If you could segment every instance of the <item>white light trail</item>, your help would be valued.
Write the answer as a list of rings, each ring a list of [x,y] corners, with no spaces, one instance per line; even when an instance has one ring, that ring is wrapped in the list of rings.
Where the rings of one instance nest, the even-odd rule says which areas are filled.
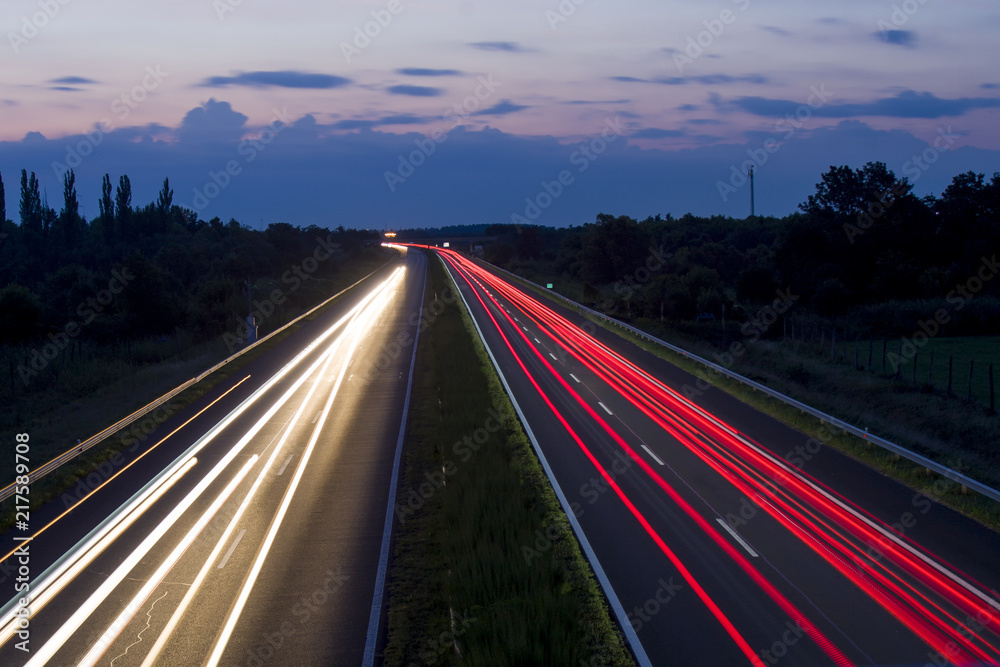
[[[359,320],[350,346],[332,389],[324,406],[322,414],[314,429],[301,459],[296,467],[293,478],[286,491],[279,508],[273,519],[268,532],[229,616],[206,663],[207,667],[214,667],[218,665],[261,570],[304,472],[323,427],[328,417],[336,395],[342,383],[350,360],[359,344],[361,335],[367,327],[386,306],[392,295],[386,295],[377,306],[373,305],[366,320]]]
[[[341,341],[341,337],[315,361],[206,475],[115,571],[66,622],[55,635],[38,650],[27,664],[31,666],[45,664],[78,629],[128,573],[149,551],[162,536],[198,498],[278,411],[297,391],[310,375],[332,356]],[[169,467],[154,479],[151,485],[162,477],[173,474],[177,469],[188,465],[194,454],[202,449],[227,426],[254,403],[268,389],[289,373],[310,353],[339,329],[365,309],[369,303],[386,292],[403,273],[400,266],[386,280],[367,295],[344,316],[313,341],[298,355],[195,443]],[[81,551],[89,564],[100,552],[94,549],[96,540],[89,535],[73,549],[74,557]],[[62,572],[56,583],[59,589],[65,586],[77,573]],[[131,511],[132,503],[126,503],[116,512],[124,514]],[[41,576],[46,580],[42,585],[48,585],[48,571]]]
[[[77,667],[89,667],[96,664],[103,654],[156,588],[160,585],[164,578],[226,501],[244,479],[260,457],[255,454],[246,462],[241,470],[228,484],[161,564],[109,627],[79,663]]]

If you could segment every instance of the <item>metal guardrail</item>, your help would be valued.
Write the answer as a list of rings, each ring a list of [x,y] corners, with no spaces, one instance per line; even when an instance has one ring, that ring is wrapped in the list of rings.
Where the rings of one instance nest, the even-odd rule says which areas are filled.
[[[774,390],[762,384],[740,375],[720,365],[692,353],[684,349],[655,337],[637,328],[592,309],[511,272],[484,261],[480,260],[497,270],[535,287],[565,302],[572,307],[597,318],[631,332],[639,337],[667,348],[708,368],[781,401],[792,407],[816,417],[823,423],[828,424],[881,447],[995,501],[1000,502],[1000,491],[991,487],[928,458],[846,422]]]
[[[259,345],[318,310],[366,280],[394,260],[388,262],[346,288],[281,327],[194,377],[107,428],[40,466],[29,473],[29,484],[33,483],[100,443],[107,438],[165,404],[174,397]],[[16,484],[12,483],[0,490],[0,503],[13,495]]]

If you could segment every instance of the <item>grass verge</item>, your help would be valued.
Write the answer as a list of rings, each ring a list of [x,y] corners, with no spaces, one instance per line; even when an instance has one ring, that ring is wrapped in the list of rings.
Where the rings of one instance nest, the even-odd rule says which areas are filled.
[[[387,644],[384,653],[385,665],[634,665],[631,657],[548,480],[460,300],[437,310],[432,301],[452,287],[440,262],[431,257],[425,314],[439,312],[425,320],[418,348],[412,401],[406,435],[405,463],[396,504],[397,529],[389,589]]]
[[[991,529],[1000,531],[1000,504],[976,493],[919,465],[833,427],[782,402],[707,368],[691,359],[615,326],[600,318],[582,314],[595,323],[718,388],[827,446],[831,446],[888,476],[978,521]],[[872,428],[874,432],[985,483],[993,482],[990,472],[995,473],[996,449],[992,453],[993,467],[979,452],[933,451],[905,433],[914,420],[902,419],[890,430]],[[756,370],[734,366],[733,370],[851,423],[856,423],[852,416],[833,406],[818,403],[812,395],[798,395],[784,386],[775,386],[775,376],[761,367]],[[691,340],[676,340],[660,331],[650,331],[650,335],[660,337],[699,355],[710,358],[710,352],[699,348]],[[514,279],[525,289],[561,305],[566,304],[560,296],[521,279]],[[747,355],[739,361],[743,364],[751,363],[753,355]],[[955,401],[944,397],[936,397],[941,401]]]

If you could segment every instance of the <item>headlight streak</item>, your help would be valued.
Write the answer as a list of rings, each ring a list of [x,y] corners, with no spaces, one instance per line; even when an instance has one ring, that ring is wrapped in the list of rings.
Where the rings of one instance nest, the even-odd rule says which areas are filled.
[[[144,660],[143,667],[152,667],[155,663],[172,634],[221,553],[235,529],[239,521],[249,506],[290,436],[292,429],[297,425],[302,414],[311,401],[314,394],[320,386],[320,382],[316,380],[288,423],[281,436],[247,494],[234,514],[214,548],[180,603]],[[318,379],[324,377],[333,359],[332,354],[317,375]]]
[[[169,514],[143,541],[115,571],[67,621],[33,656],[28,665],[43,665],[81,625],[131,569],[155,544],[158,540],[198,498],[301,386],[327,359],[337,347],[336,343],[319,357],[265,413]],[[133,499],[179,469],[188,467],[194,454],[203,448],[227,426],[327,339],[383,292],[402,271],[401,266],[367,295],[344,316],[313,341],[301,352],[196,442],[172,464],[149,483]],[[81,553],[91,561],[104,549],[92,551],[97,540],[88,536],[73,549],[71,559],[78,558],[77,554]],[[129,500],[107,522],[117,521],[119,516],[129,513],[134,503]],[[59,580],[57,585],[60,590],[77,575],[75,570],[69,578]],[[14,633],[4,625],[4,635],[9,639]],[[48,586],[49,570],[41,576],[46,579],[40,586]]]
[[[459,258],[450,260],[453,265],[460,262],[476,283],[474,273],[528,314],[536,318],[544,332],[717,471],[750,497],[767,496],[762,507],[911,629],[920,638],[945,655],[956,655],[955,645],[963,647],[957,658],[960,664],[971,664],[979,660],[992,663],[998,661],[998,650],[917,586],[918,582],[981,623],[981,627],[998,631],[998,602],[909,541],[886,528],[865,512],[686,400],[528,296],[479,267]],[[850,535],[863,544],[877,543],[886,550],[885,559],[916,580],[906,581],[879,558],[872,564],[870,554],[850,540]],[[623,444],[630,455],[668,493],[667,485],[643,458]],[[539,351],[525,341],[548,367]],[[566,382],[550,368],[559,382]]]
[[[167,476],[160,478],[155,485],[150,486],[135,495],[129,504],[129,510],[103,523],[86,538],[90,545],[84,550],[75,550],[58,561],[38,578],[31,600],[32,617],[53,598],[147,510],[197,463],[197,459],[191,458],[179,469]],[[12,610],[4,614],[2,621],[4,627],[0,633],[0,643],[5,643],[12,638],[17,629]]]
[[[160,440],[151,446],[117,472],[81,498],[36,532],[26,542],[32,541],[76,509],[83,503],[130,468],[193,420],[209,409],[252,376],[248,375],[234,385]],[[16,553],[16,548],[1,558],[0,563]],[[0,639],[0,644],[7,640]]]
[[[323,411],[314,428],[305,450],[297,466],[293,477],[286,490],[279,508],[272,520],[269,530],[226,622],[216,641],[215,645],[206,665],[212,667],[218,665],[261,570],[308,463],[344,378],[349,363],[366,328],[382,311],[390,301],[390,297],[385,297],[377,305],[373,303],[367,316],[356,324],[350,345],[346,352],[335,382],[324,406]],[[401,280],[403,275],[402,271],[395,279]]]
[[[147,581],[84,657],[77,665],[88,667],[96,664],[104,653],[152,593],[162,582],[164,578],[226,501],[244,479],[260,457],[254,454],[237,474],[227,485]]]

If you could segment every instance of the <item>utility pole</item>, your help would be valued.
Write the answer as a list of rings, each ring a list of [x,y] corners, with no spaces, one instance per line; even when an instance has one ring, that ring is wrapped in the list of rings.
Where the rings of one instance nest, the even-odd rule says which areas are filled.
[[[754,167],[751,165],[748,172],[749,176],[750,186],[751,214],[751,217],[755,217],[755,203],[754,180]]]

